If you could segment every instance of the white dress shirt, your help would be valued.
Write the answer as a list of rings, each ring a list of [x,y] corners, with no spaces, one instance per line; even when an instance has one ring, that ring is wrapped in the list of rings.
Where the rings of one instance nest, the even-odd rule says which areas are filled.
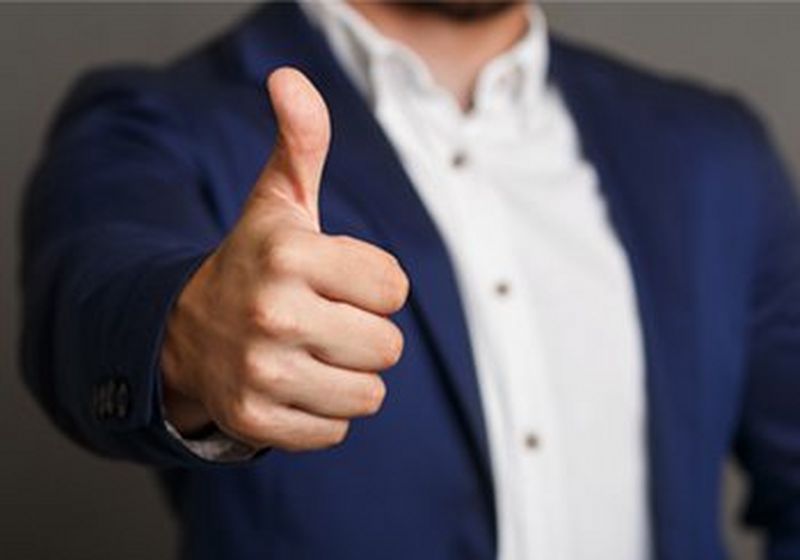
[[[489,63],[480,74],[471,111],[462,113],[454,96],[438,86],[425,64],[407,47],[384,37],[345,2],[329,1],[303,4],[308,17],[322,30],[342,66],[365,95],[443,237],[453,261],[473,347],[492,460],[501,560],[643,560],[649,552],[649,517],[647,496],[642,342],[632,278],[624,252],[609,222],[594,168],[581,155],[575,126],[555,87],[547,82],[548,42],[543,12],[532,7],[528,33],[510,50]]]
[[[338,60],[366,98],[440,232],[452,258],[473,349],[491,455],[500,560],[643,560],[649,556],[649,515],[647,499],[642,342],[632,279],[624,252],[609,223],[595,170],[581,155],[575,126],[555,87],[546,80],[548,57],[547,31],[543,13],[532,6],[528,33],[510,50],[489,63],[479,75],[472,109],[465,115],[452,95],[437,85],[423,62],[408,48],[385,37],[343,1],[331,0],[301,4],[308,17],[326,36]],[[183,442],[198,455],[215,460],[238,460],[253,452],[220,433],[210,438]]]

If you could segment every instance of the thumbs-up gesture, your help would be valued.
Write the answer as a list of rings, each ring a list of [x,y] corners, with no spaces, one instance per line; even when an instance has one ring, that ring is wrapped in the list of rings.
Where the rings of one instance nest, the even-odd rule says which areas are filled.
[[[321,233],[317,198],[330,137],[329,115],[322,97],[299,71],[283,67],[268,78],[268,90],[279,127],[275,149],[257,181],[235,228],[185,285],[168,320],[160,362],[164,373],[166,418],[185,435],[212,422],[227,434],[256,448],[273,447],[292,450],[320,449],[343,441],[352,418],[374,414],[381,406],[387,388],[377,373],[397,363],[404,345],[400,330],[386,317],[402,308],[408,293],[408,280],[394,257],[374,246],[352,238]]]

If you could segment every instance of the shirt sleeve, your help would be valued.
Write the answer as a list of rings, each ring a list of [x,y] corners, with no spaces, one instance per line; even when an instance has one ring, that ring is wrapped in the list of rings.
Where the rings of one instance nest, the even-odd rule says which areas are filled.
[[[258,454],[256,450],[232,438],[217,428],[212,428],[211,432],[189,438],[182,436],[174,426],[165,420],[165,427],[169,434],[193,454],[202,459],[210,462],[221,463],[241,462],[251,459]]]

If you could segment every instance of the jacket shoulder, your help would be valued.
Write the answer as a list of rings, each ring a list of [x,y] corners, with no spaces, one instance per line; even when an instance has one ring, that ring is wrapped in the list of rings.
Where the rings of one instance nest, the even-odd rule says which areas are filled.
[[[109,107],[142,104],[149,106],[166,106],[175,116],[186,115],[190,118],[213,113],[213,109],[230,101],[237,105],[236,96],[264,93],[262,85],[248,78],[244,67],[246,54],[244,45],[248,31],[254,24],[255,14],[249,14],[226,30],[170,60],[158,65],[130,64],[117,64],[92,68],[77,77],[69,89],[58,116],[62,118],[76,112],[98,107]]]
[[[653,119],[657,124],[659,133],[676,133],[699,139],[710,148],[731,148],[738,144],[753,146],[753,142],[764,142],[767,135],[761,117],[753,107],[733,91],[709,86],[683,76],[657,71],[603,50],[583,45],[562,37],[554,37],[551,41],[553,57],[558,67],[558,78],[592,89],[593,93],[624,107],[626,112],[639,119]]]

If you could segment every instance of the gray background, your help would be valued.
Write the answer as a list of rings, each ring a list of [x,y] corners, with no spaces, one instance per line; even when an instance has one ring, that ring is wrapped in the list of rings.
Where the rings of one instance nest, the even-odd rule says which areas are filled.
[[[250,7],[239,3],[122,5],[121,4],[0,4],[0,555],[4,558],[67,560],[169,558],[175,553],[176,526],[165,510],[149,474],[144,469],[94,458],[68,443],[52,429],[24,391],[18,379],[15,344],[19,308],[15,282],[16,244],[16,210],[25,176],[37,154],[44,128],[69,83],[81,69],[115,61],[149,61],[157,65],[239,18]],[[796,176],[800,175],[800,64],[796,58],[800,47],[800,4],[551,4],[547,8],[553,27],[637,61],[738,92],[752,102],[765,116]],[[757,538],[730,527],[742,491],[738,476],[729,472],[726,496],[726,532],[736,559],[757,558]]]

